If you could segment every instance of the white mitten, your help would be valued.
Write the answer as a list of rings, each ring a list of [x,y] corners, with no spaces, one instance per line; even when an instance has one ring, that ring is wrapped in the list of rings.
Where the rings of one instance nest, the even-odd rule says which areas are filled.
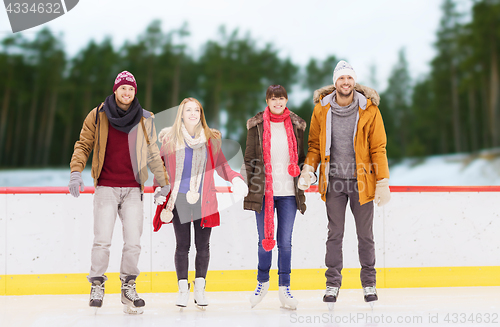
[[[232,183],[231,190],[232,192],[240,196],[245,197],[248,195],[248,187],[246,183],[239,177],[236,177],[232,179]]]
[[[168,209],[163,209],[160,214],[160,219],[165,223],[169,223],[171,222],[173,218],[173,215],[172,211],[166,210]]]
[[[384,178],[384,179],[377,181],[376,185],[374,202],[380,207],[386,204],[390,201],[390,197],[389,180],[388,178]]]
[[[316,180],[316,176],[314,173],[314,169],[311,165],[304,164],[301,175],[300,175],[298,184],[298,188],[302,190],[307,190],[310,186],[312,184],[317,181]]]

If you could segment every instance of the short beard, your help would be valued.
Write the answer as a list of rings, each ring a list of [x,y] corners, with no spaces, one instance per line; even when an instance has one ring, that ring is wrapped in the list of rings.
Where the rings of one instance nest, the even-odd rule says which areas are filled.
[[[122,102],[118,99],[119,98],[115,96],[115,102],[117,103],[118,107],[122,109],[123,110],[128,110],[128,109],[131,105],[133,101],[133,99],[130,103],[126,104]]]
[[[346,95],[342,93],[341,93],[338,89],[336,93],[338,94],[336,95],[342,98],[349,98],[353,93],[354,89],[352,89],[349,94]]]

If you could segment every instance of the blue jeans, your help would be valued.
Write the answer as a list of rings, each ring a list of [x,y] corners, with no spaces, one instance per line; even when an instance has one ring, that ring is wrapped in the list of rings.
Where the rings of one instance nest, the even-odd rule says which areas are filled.
[[[290,286],[291,260],[291,247],[293,227],[297,209],[296,200],[295,196],[274,196],[274,205],[277,212],[277,221],[276,225],[277,229],[278,263],[279,286]],[[262,245],[262,241],[265,237],[264,230],[264,216],[265,196],[263,202],[263,208],[260,213],[256,213],[257,228],[259,237],[258,248],[258,273],[257,278],[259,282],[265,282],[269,281],[269,271],[271,267],[272,257],[272,251],[266,252]]]

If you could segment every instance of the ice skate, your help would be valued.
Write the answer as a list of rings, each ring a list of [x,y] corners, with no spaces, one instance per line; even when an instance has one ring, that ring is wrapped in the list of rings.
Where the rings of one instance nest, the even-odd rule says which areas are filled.
[[[325,294],[323,298],[323,302],[327,303],[327,306],[330,311],[333,311],[335,303],[337,300],[338,295],[339,291],[339,287],[336,287],[328,286],[327,285]]]
[[[251,308],[255,307],[258,303],[260,303],[267,293],[269,288],[269,281],[265,282],[262,282],[264,283],[259,282],[255,290],[250,297]]]
[[[375,286],[370,286],[366,287],[363,287],[364,297],[364,301],[369,303],[371,307],[372,309],[374,305],[374,301],[378,301],[378,298]]]
[[[188,301],[189,299],[189,295],[190,285],[187,280],[188,279],[182,279],[178,281],[178,286],[179,290],[176,305],[182,308],[187,306]]]
[[[143,308],[145,305],[145,301],[139,297],[136,291],[135,276],[128,276],[125,281],[122,281],[121,294],[121,301],[124,306],[124,312],[130,314],[143,314]]]
[[[100,277],[101,278],[96,278],[92,280],[92,282],[90,296],[89,306],[95,308],[95,313],[97,313],[97,309],[101,307],[103,302],[104,294],[105,290],[104,285],[104,278]]]
[[[201,277],[199,277],[194,279],[194,301],[198,309],[205,310],[206,306],[208,306],[208,301],[205,296],[205,279]]]
[[[283,308],[294,310],[296,310],[298,303],[298,301],[291,295],[289,286],[279,286],[279,298],[281,302]]]

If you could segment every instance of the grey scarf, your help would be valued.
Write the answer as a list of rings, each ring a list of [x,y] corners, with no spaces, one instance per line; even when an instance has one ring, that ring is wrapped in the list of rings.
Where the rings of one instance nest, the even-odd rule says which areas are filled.
[[[109,123],[116,129],[123,132],[128,134],[132,128],[134,128],[140,121],[143,115],[143,110],[137,98],[134,98],[128,110],[123,110],[116,105],[115,94],[112,94],[105,99],[104,106],[104,110],[108,119]]]
[[[345,106],[341,106],[337,104],[336,99],[336,91],[337,90],[333,91],[333,96],[331,100],[331,107],[332,113],[333,113],[339,116],[343,117],[351,115],[354,111],[358,110],[359,105],[357,104],[359,103],[358,96],[358,92],[354,90],[353,100],[350,105]]]

